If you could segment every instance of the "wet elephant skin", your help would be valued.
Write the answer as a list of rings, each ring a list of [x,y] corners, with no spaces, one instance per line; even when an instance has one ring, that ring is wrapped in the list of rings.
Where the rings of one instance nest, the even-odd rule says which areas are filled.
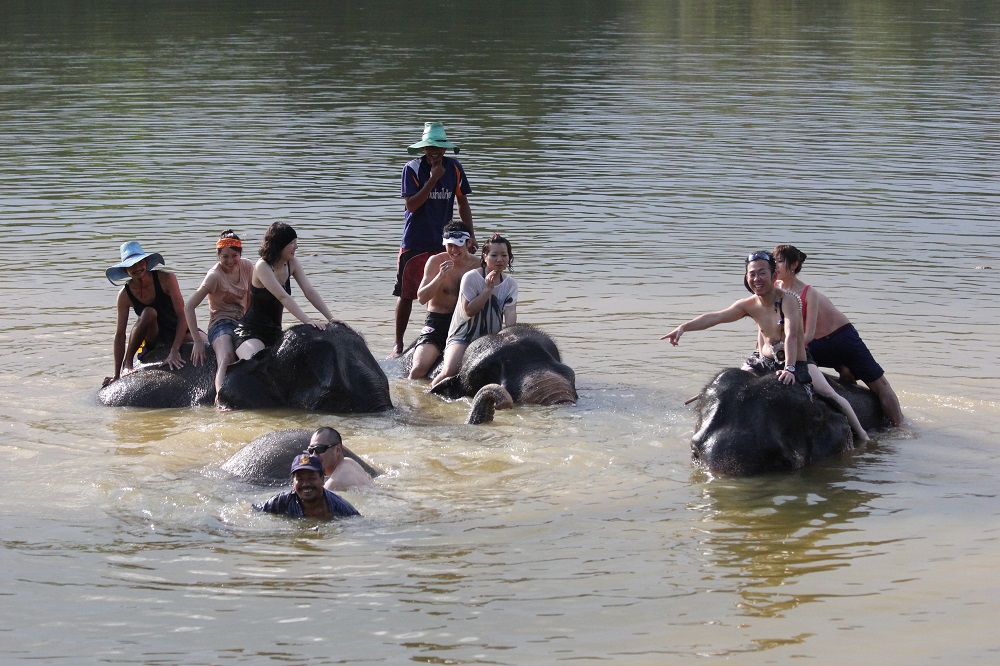
[[[363,338],[350,327],[339,324],[331,324],[321,330],[309,325],[299,325],[285,331],[278,343],[262,351],[249,360],[239,361],[230,367],[219,397],[221,405],[231,409],[292,408],[331,413],[370,413],[392,409],[387,378],[369,350]],[[189,346],[181,351],[186,364],[173,372],[160,363],[146,364],[102,389],[98,397],[105,405],[162,408],[212,404],[215,398],[214,381],[216,362],[211,348],[206,351],[206,362],[196,369],[189,361]]]
[[[816,396],[811,397],[801,385],[783,385],[773,373],[759,376],[734,367],[721,371],[703,390],[697,400],[698,418],[695,433],[692,438],[692,455],[694,460],[714,473],[733,476],[745,476],[798,469],[811,462],[835,455],[853,448],[853,436],[846,418],[834,404]],[[888,426],[875,395],[861,387],[841,385],[835,378],[827,377],[832,386],[850,402],[866,431]]]

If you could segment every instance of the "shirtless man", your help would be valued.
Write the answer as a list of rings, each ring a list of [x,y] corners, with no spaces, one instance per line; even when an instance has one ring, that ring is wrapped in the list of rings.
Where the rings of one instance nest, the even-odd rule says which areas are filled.
[[[453,313],[457,305],[461,280],[466,272],[479,268],[481,259],[474,253],[475,242],[468,227],[463,222],[452,222],[444,227],[445,252],[433,255],[426,263],[423,278],[417,292],[418,302],[427,305],[428,311],[423,329],[416,342],[409,379],[425,378],[445,348]]]
[[[342,438],[339,432],[331,427],[321,427],[312,434],[306,453],[311,456],[316,456],[321,460],[324,473],[327,477],[324,487],[331,491],[341,491],[353,488],[373,485],[372,478],[356,460],[345,456]]]
[[[778,245],[773,252],[777,269],[778,287],[795,292],[802,302],[804,322],[804,340],[809,351],[818,365],[837,369],[843,377],[847,375],[863,381],[878,398],[884,413],[894,426],[902,425],[903,417],[897,396],[885,376],[883,369],[876,361],[848,318],[832,304],[828,297],[804,282],[799,276],[806,254],[791,245]]]
[[[834,401],[846,416],[859,442],[866,443],[869,439],[848,401],[835,392],[806,352],[801,311],[798,297],[792,292],[774,286],[775,259],[768,251],[750,253],[746,259],[745,286],[752,296],[737,301],[724,310],[703,314],[679,326],[660,339],[668,339],[675,347],[685,331],[705,330],[719,324],[734,322],[744,317],[750,316],[758,325],[758,337],[762,342],[758,357],[748,358],[748,370],[761,374],[774,370],[779,381],[785,384],[811,384],[817,393]]]

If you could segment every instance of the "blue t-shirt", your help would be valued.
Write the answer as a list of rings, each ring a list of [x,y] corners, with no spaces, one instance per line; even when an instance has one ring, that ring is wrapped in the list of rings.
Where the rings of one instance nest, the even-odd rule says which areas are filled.
[[[415,212],[405,211],[405,221],[401,247],[405,249],[420,252],[436,252],[442,249],[443,227],[452,220],[454,213],[454,202],[457,194],[464,197],[471,193],[471,188],[461,164],[453,158],[443,157],[442,162],[445,172],[437,182],[425,203]],[[430,178],[430,166],[425,157],[421,156],[406,163],[402,171],[402,181],[401,196],[405,198],[415,195]]]
[[[263,504],[254,504],[253,508],[258,511],[289,516],[296,518],[304,517],[304,510],[298,496],[292,491],[285,491],[273,497]],[[335,517],[348,517],[361,515],[352,505],[331,491],[324,489],[325,496],[330,513]]]

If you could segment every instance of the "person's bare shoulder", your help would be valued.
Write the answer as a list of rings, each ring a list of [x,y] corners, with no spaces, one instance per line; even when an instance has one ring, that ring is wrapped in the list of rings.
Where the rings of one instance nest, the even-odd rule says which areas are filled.
[[[325,482],[324,487],[332,491],[344,490],[373,485],[372,479],[362,466],[353,459],[345,457],[337,466],[335,470]]]

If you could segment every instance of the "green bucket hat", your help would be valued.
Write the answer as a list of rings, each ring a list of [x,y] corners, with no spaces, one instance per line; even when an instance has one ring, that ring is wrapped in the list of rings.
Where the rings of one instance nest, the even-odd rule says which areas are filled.
[[[422,153],[424,148],[430,146],[439,147],[447,149],[452,149],[456,155],[460,152],[459,147],[447,140],[443,124],[439,122],[427,122],[424,126],[423,135],[421,141],[411,145],[407,148],[409,154],[414,155]]]

